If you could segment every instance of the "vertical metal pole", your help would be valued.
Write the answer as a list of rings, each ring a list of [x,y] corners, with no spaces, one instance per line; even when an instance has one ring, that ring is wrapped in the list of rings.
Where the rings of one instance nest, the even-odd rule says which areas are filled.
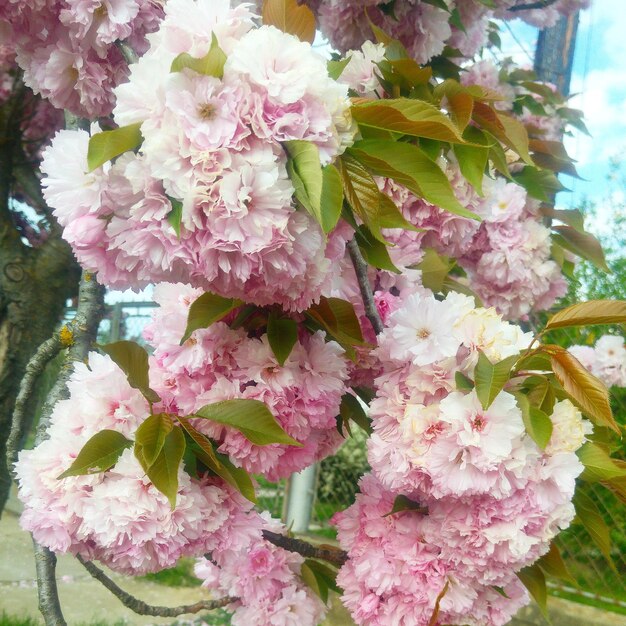
[[[535,52],[534,69],[539,79],[555,84],[564,97],[569,95],[575,45],[576,38],[579,21],[579,10],[567,17],[560,17],[557,23],[554,27],[543,29],[539,35]]]
[[[111,343],[119,341],[121,338],[121,327],[122,321],[123,303],[119,302],[114,305],[111,317],[110,340]]]
[[[297,533],[303,533],[307,532],[310,524],[316,493],[317,474],[318,470],[318,464],[314,464],[298,473],[293,474],[288,481],[285,520],[287,527]]]

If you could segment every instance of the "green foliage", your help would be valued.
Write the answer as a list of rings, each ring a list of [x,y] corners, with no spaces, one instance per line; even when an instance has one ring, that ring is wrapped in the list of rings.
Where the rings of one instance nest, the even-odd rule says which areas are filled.
[[[192,304],[189,310],[186,330],[181,340],[181,345],[190,338],[191,334],[196,330],[202,328],[206,328],[212,324],[220,320],[229,313],[243,304],[241,300],[230,298],[225,298],[216,294],[206,292],[196,299]]]
[[[257,445],[266,445],[278,443],[300,447],[302,444],[295,440],[286,433],[263,402],[250,399],[232,399],[218,402],[204,406],[195,413],[193,417],[199,417],[232,427],[240,431],[248,440]]]
[[[140,579],[155,583],[169,587],[197,587],[202,583],[194,574],[194,560],[189,558],[183,558],[178,561],[175,567],[162,570],[158,572],[144,575]]]
[[[107,131],[103,131],[92,136],[89,141],[87,158],[89,171],[92,171],[105,163],[127,151],[134,150],[140,146],[143,140],[140,129],[141,122]]]
[[[224,68],[227,58],[225,54],[218,43],[215,33],[212,33],[212,39],[211,46],[206,55],[200,58],[193,57],[187,53],[180,53],[172,62],[170,72],[179,72],[188,69],[203,75],[212,76],[220,79],[223,78]],[[216,115],[217,112],[213,109],[213,105],[208,104],[206,111],[200,112],[210,119],[212,115]]]

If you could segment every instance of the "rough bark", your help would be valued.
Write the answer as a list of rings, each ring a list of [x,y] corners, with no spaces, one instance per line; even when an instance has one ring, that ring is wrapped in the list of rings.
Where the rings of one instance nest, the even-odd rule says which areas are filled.
[[[11,210],[11,198],[16,182],[15,176],[17,171],[24,177],[20,127],[25,88],[17,78],[13,96],[0,110],[0,516],[7,500],[11,484],[11,479],[6,460],[6,445],[10,430],[12,414],[19,387],[26,365],[38,346],[51,336],[62,315],[66,300],[76,294],[79,270],[68,245],[61,239],[59,227],[50,219],[47,241],[34,248],[23,241]],[[24,420],[22,441],[31,425],[34,403],[34,399],[26,410],[29,419]],[[37,211],[45,211],[45,203],[41,200]],[[37,179],[31,171],[29,179]]]

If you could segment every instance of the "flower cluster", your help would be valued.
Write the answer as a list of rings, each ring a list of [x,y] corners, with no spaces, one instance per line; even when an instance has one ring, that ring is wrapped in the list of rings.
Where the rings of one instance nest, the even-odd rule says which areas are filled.
[[[363,42],[372,38],[371,24],[383,29],[387,34],[403,44],[411,57],[420,63],[425,63],[443,51],[446,45],[458,49],[463,56],[471,58],[487,43],[489,21],[495,17],[502,19],[513,19],[519,17],[541,28],[554,25],[561,14],[569,14],[588,5],[588,0],[560,0],[547,8],[521,11],[515,9],[515,5],[528,4],[523,0],[497,0],[490,4],[476,0],[445,0],[446,9],[425,0],[384,0],[307,0],[306,4],[318,14],[320,28],[334,48],[342,52],[359,48]],[[451,23],[450,16],[453,11],[457,12],[462,28]]]
[[[608,387],[614,386],[621,387],[626,387],[626,346],[623,337],[612,335],[603,335],[596,343],[594,347],[579,345],[571,346],[569,350],[589,371],[597,377]]]
[[[254,445],[237,430],[205,420],[194,420],[194,426],[220,444],[219,450],[250,472],[264,475],[271,480],[278,480],[304,468],[334,452],[343,440],[335,425],[347,376],[347,368],[342,349],[334,342],[326,342],[322,332],[301,334],[285,363],[280,366],[270,347],[266,334],[251,337],[241,328],[233,330],[223,321],[212,324],[208,329],[197,329],[183,345],[178,345],[184,333],[190,305],[202,292],[183,285],[160,284],[155,290],[154,297],[160,308],[155,312],[153,322],[145,331],[145,336],[154,348],[150,368],[153,385],[169,411],[188,416],[210,403],[237,398],[260,400],[265,403],[285,431],[301,443],[302,447],[280,444]]]
[[[100,430],[110,429],[130,438],[150,412],[149,404],[138,391],[130,386],[124,374],[109,357],[90,353],[87,365],[78,363],[68,385],[71,397],[57,404],[52,415],[48,438],[34,449],[21,452],[16,467],[19,484],[19,496],[25,506],[20,525],[32,533],[37,541],[55,551],[79,554],[89,559],[97,559],[116,570],[134,574],[171,567],[182,555],[199,555],[212,549],[223,533],[227,534],[247,517],[252,505],[218,479],[193,479],[180,468],[176,509],[172,510],[166,497],[153,486],[131,449],[124,451],[114,468],[105,473],[58,478],[71,465],[86,442]]]
[[[45,195],[83,267],[98,271],[101,282],[115,287],[140,286],[153,282],[178,281],[262,305],[277,303],[290,310],[303,310],[318,297],[333,260],[326,255],[327,243],[315,221],[305,211],[297,211],[293,200],[294,189],[287,175],[284,142],[295,140],[311,142],[318,148],[322,165],[327,164],[353,140],[346,86],[329,78],[324,60],[309,45],[271,26],[253,27],[253,15],[245,3],[231,9],[228,0],[173,0],[165,7],[165,18],[150,40],[149,50],[130,69],[130,80],[116,89],[115,121],[121,126],[140,123],[143,143],[137,154],[129,152],[86,175],[89,134],[85,131],[64,131],[59,133],[46,153],[43,166]],[[184,63],[190,59],[215,64],[209,75]],[[180,71],[171,71],[173,62],[181,62]]]
[[[278,548],[250,531],[250,539],[245,543],[241,542],[237,545],[223,545],[212,551],[209,559],[205,558],[198,560],[194,572],[203,582],[203,586],[209,589],[213,598],[234,597],[236,601],[228,605],[228,610],[233,611],[231,622],[234,626],[316,626],[323,618],[326,609],[324,605],[302,581],[299,575],[304,560],[300,555]],[[268,527],[267,522],[259,516],[258,520]]]
[[[521,411],[513,395],[504,390],[484,409],[475,389],[459,389],[457,379],[473,380],[480,350],[493,364],[528,347],[531,335],[502,320],[493,309],[474,308],[471,298],[451,293],[444,301],[413,293],[391,314],[377,351],[385,372],[376,380],[377,396],[371,405],[373,434],[368,443],[368,457],[373,472],[362,480],[355,505],[335,517],[341,544],[350,555],[337,580],[345,590],[344,602],[359,623],[376,626],[429,624],[437,598],[441,598],[438,624],[503,625],[528,598],[514,573],[535,561],[548,550],[551,539],[572,521],[575,480],[583,468],[575,453],[591,429],[568,399],[555,404],[551,418],[555,429],[544,451],[526,434]],[[397,495],[408,497],[417,507],[390,515]]]
[[[30,1],[8,0],[0,5],[0,34],[6,35],[6,40],[17,52],[18,65],[24,70],[24,82],[36,93],[49,100],[56,108],[69,110],[78,115],[94,117],[110,114],[114,102],[112,89],[127,77],[128,69],[122,54],[116,45],[116,41],[124,40],[140,54],[146,47],[146,34],[155,30],[162,15],[161,3],[150,0],[36,0]]]
[[[219,597],[230,596],[236,598],[228,608],[235,612],[233,624],[317,626],[326,608],[299,579],[303,558],[268,543],[262,536],[264,530],[282,533],[284,528],[269,518],[254,511],[251,504],[220,479],[207,477],[192,478],[180,468],[176,507],[173,511],[166,497],[153,486],[131,450],[124,451],[115,466],[105,473],[58,478],[72,463],[87,440],[102,429],[110,429],[130,438],[149,413],[148,403],[140,393],[131,387],[121,369],[107,356],[90,353],[88,364],[78,364],[69,382],[70,398],[57,404],[52,416],[48,439],[32,450],[21,452],[16,468],[19,484],[19,496],[25,505],[20,524],[32,533],[37,541],[55,551],[76,553],[88,559],[97,559],[117,571],[138,574],[173,566],[181,556],[199,556],[210,552],[212,561],[202,559],[196,572]]]

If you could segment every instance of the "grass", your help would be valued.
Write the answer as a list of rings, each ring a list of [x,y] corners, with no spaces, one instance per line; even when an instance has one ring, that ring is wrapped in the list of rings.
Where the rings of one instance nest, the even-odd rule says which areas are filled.
[[[41,626],[42,622],[38,619],[27,617],[19,617],[10,615],[3,611],[0,615],[0,626]],[[87,623],[83,622],[75,626],[127,626],[127,622],[123,620],[119,620],[114,623],[100,620]]]
[[[163,570],[156,573],[146,574],[139,579],[148,581],[170,587],[195,587],[200,585],[201,581],[193,574],[194,559],[182,558],[175,567]]]

